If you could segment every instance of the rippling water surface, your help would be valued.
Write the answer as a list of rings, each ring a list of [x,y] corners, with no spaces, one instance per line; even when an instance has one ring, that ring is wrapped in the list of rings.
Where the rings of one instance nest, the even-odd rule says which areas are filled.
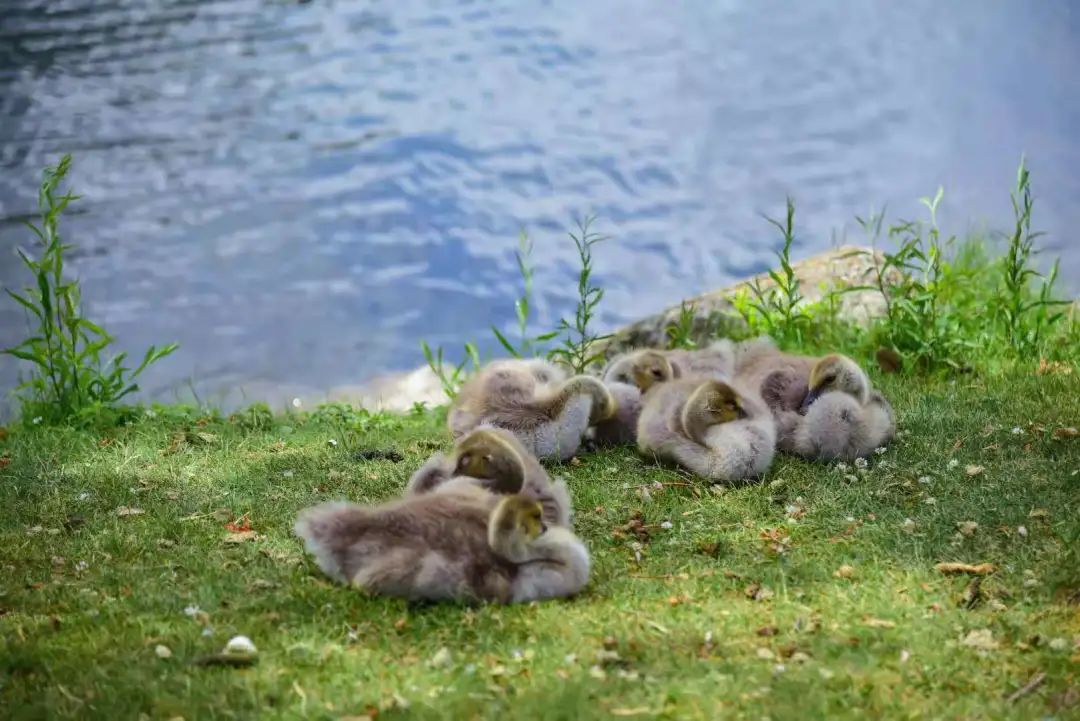
[[[511,323],[518,283],[512,254],[521,228],[534,237],[540,323],[546,327],[573,308],[573,248],[562,233],[574,218],[593,211],[612,240],[598,252],[600,279],[607,288],[602,322],[613,326],[766,267],[778,242],[758,213],[779,214],[787,193],[797,198],[800,256],[828,247],[834,235],[858,238],[852,215],[887,204],[893,215],[915,215],[918,197],[946,186],[945,224],[959,232],[1007,223],[1009,189],[1020,153],[1028,154],[1038,194],[1037,221],[1053,254],[1062,255],[1066,286],[1080,286],[1080,257],[1072,234],[1080,224],[1080,12],[1069,2],[727,2],[723,1],[383,2],[231,0],[4,0],[0,39],[0,286],[24,283],[13,249],[30,238],[20,223],[33,209],[40,168],[71,151],[74,187],[85,196],[66,224],[91,315],[112,329],[126,349],[175,339],[182,349],[147,375],[146,389],[165,400],[193,386],[210,401],[260,397],[277,401],[299,388],[318,391],[421,363],[418,339],[446,345],[490,337],[489,325]],[[24,318],[5,302],[0,309],[0,344],[10,345],[24,329]],[[18,372],[4,357],[0,386],[9,387]]]

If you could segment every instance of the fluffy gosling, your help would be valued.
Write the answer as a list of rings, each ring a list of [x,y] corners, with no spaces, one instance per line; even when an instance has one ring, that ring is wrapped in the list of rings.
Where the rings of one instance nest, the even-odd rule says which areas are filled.
[[[568,378],[563,370],[554,364],[540,359],[527,360],[512,359],[492,362],[464,384],[452,406],[447,420],[452,434],[456,439],[480,425],[491,425],[511,431],[539,459],[568,459],[576,453],[588,427],[611,417],[616,412],[616,402],[607,387],[597,378],[582,375]]]
[[[705,478],[716,481],[733,482],[744,481],[758,476],[768,468],[774,455],[776,440],[775,424],[766,406],[754,393],[738,391],[728,383],[716,380],[682,379],[658,385],[647,394],[638,427],[638,446],[642,453],[670,460]]]

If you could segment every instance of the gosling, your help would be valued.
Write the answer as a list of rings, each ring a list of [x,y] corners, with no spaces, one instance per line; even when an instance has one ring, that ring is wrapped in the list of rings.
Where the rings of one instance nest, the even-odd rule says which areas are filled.
[[[737,390],[732,385],[718,380],[680,379],[657,385],[646,394],[637,433],[639,450],[644,454],[672,461],[703,477],[714,481],[733,482],[745,481],[759,476],[767,470],[774,456],[776,443],[776,428],[769,410],[755,393]]]
[[[881,393],[872,389],[865,373],[854,361],[844,356],[834,354],[823,357],[815,364],[810,374],[807,391],[797,411],[783,410],[776,411],[780,450],[811,460],[851,460],[871,454],[876,448],[886,445],[895,436],[895,418],[891,406]]]
[[[541,504],[547,525],[570,527],[572,504],[565,482],[560,479],[553,480],[532,454],[523,445],[515,435],[506,430],[484,425],[468,433],[459,439],[449,457],[437,452],[412,475],[406,486],[405,497],[429,493],[448,483],[473,485],[495,494],[519,493]]]
[[[368,507],[339,502],[320,505],[301,512],[294,529],[324,573],[370,594],[405,598],[411,600],[511,603],[569,596],[581,590],[589,579],[590,561],[586,547],[568,528],[546,528],[540,504],[522,495],[498,496],[475,485],[447,483],[430,492],[383,505]]]
[[[610,391],[598,378],[582,375],[567,378],[565,372],[553,363],[538,359],[526,360],[510,359],[493,362],[464,384],[453,403],[448,416],[449,427],[455,439],[481,425],[491,425],[511,431],[537,458],[567,460],[576,453],[589,426],[612,417],[616,410],[616,403]]]
[[[730,341],[720,340],[701,350],[667,350],[645,349],[634,351],[617,356],[610,361],[602,373],[606,383],[618,382],[634,385],[644,394],[654,385],[675,379],[691,377],[706,379],[726,380],[735,373],[735,350]]]

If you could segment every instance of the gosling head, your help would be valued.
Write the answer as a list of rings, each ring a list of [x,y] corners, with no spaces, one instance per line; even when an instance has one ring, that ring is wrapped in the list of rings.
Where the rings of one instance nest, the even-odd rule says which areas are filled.
[[[543,520],[543,510],[540,503],[521,495],[511,495],[502,500],[495,509],[489,525],[493,536],[508,541],[528,542],[536,539],[548,529]]]
[[[812,369],[808,385],[808,391],[799,410],[803,413],[822,393],[836,391],[847,393],[853,397],[861,404],[865,404],[869,396],[870,383],[865,373],[851,358],[837,354],[831,354],[820,359]]]
[[[460,439],[454,448],[454,475],[462,475],[488,481],[493,492],[503,494],[516,493],[521,490],[525,477],[525,467],[523,459],[513,445],[496,430],[489,428],[478,428]]]
[[[726,423],[746,417],[741,398],[733,388],[725,383],[717,381],[709,381],[701,386],[694,395],[702,410],[714,424]]]
[[[656,384],[668,381],[675,377],[675,372],[671,363],[663,353],[653,350],[642,350],[633,353],[613,365],[606,374],[605,379],[634,385],[643,393]]]
[[[564,380],[566,375],[563,369],[551,362],[540,359],[533,359],[525,362],[531,374],[536,381],[541,384],[546,384],[555,383]]]

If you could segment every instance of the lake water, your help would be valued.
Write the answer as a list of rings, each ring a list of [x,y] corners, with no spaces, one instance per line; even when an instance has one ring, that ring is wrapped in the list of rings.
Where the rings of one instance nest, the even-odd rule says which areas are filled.
[[[936,3],[653,1],[458,2],[4,0],[0,30],[0,286],[20,286],[26,278],[13,249],[31,238],[20,222],[33,212],[40,168],[72,152],[74,188],[85,196],[66,221],[66,237],[80,246],[72,266],[82,280],[88,311],[130,349],[177,340],[182,349],[148,373],[144,389],[164,400],[196,390],[204,400],[223,402],[314,393],[422,362],[418,340],[457,347],[471,337],[493,352],[490,324],[512,326],[517,234],[524,228],[535,240],[538,327],[548,327],[574,307],[574,249],[563,231],[588,212],[611,240],[597,250],[598,279],[607,288],[600,323],[608,328],[766,268],[779,241],[759,213],[780,214],[789,192],[798,203],[799,256],[860,236],[852,217],[887,204],[891,216],[915,216],[919,197],[945,185],[944,224],[957,232],[1008,225],[1008,196],[1020,154],[1027,152],[1037,194],[1036,221],[1049,254],[1061,256],[1067,290],[1080,288],[1080,258],[1073,235],[1080,224],[1080,13],[1069,0]],[[12,345],[26,327],[13,302],[0,303],[0,345]],[[11,387],[18,370],[3,356],[0,387]]]

